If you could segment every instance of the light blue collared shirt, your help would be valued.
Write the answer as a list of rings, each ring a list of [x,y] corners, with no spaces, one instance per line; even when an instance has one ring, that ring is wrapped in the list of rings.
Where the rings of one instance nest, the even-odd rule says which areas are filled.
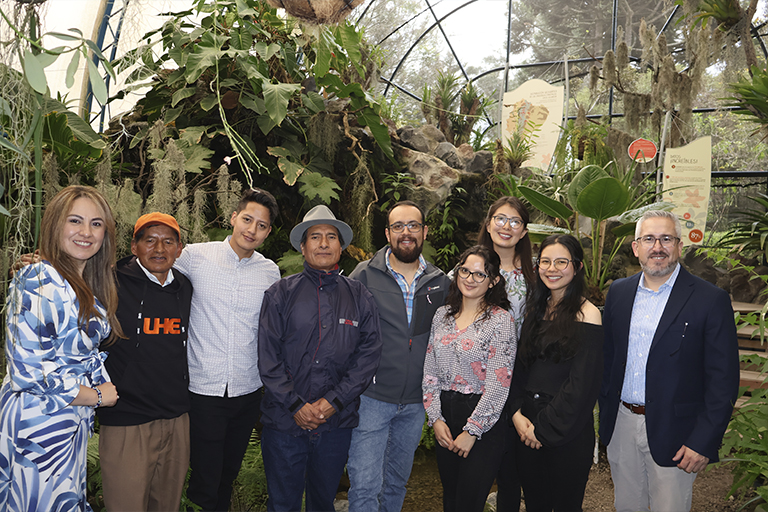
[[[424,273],[426,269],[426,262],[422,255],[419,256],[419,266],[410,286],[404,276],[395,271],[391,265],[389,257],[392,251],[390,246],[387,250],[385,260],[387,268],[393,276],[402,291],[407,313],[408,324],[410,324],[412,317],[416,285],[419,279]]]
[[[679,262],[667,281],[655,292],[645,286],[645,274],[641,275],[632,311],[629,335],[627,360],[621,396],[621,400],[627,403],[645,405],[646,373],[646,367],[650,348],[657,328],[680,270]]]

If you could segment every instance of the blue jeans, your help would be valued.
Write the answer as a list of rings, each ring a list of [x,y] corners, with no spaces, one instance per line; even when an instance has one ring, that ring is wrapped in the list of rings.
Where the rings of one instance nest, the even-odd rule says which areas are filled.
[[[409,404],[394,404],[380,401],[362,395],[359,411],[359,426],[353,430],[347,467],[351,485],[349,495],[349,512],[397,512],[401,510],[406,492],[406,485],[411,472],[414,454],[419,444],[425,415],[423,403]]]
[[[271,512],[287,512],[300,511],[302,506],[302,497],[306,489],[306,512],[334,512],[333,503],[346,462],[351,438],[352,428],[335,429],[296,436],[277,430],[265,427],[262,431],[262,455],[266,474],[268,493],[267,510]]]

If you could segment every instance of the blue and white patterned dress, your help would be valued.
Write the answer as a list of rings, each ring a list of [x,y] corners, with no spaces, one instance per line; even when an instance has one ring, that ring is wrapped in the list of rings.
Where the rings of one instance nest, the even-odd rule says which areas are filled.
[[[17,511],[91,511],[86,499],[87,443],[93,430],[94,410],[87,406],[69,406],[78,394],[80,385],[92,387],[110,380],[103,364],[106,354],[98,352],[99,343],[111,332],[103,306],[97,300],[96,307],[103,317],[90,319],[87,326],[78,326],[78,303],[74,291],[54,267],[46,261],[25,267],[16,274],[8,291],[6,346],[7,372],[0,391],[0,510]]]

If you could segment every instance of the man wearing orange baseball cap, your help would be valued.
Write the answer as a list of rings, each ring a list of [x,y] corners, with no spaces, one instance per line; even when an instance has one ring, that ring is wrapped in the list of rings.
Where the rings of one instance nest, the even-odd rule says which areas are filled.
[[[141,216],[135,224],[131,250],[134,254],[117,262],[116,273],[119,286],[117,316],[128,339],[121,339],[105,349],[110,352],[105,365],[120,394],[119,406],[97,409],[101,426],[99,444],[101,468],[105,505],[109,511],[155,511],[178,510],[190,456],[188,373],[186,344],[192,293],[192,285],[185,275],[171,269],[182,250],[179,224],[171,215],[156,212]]]

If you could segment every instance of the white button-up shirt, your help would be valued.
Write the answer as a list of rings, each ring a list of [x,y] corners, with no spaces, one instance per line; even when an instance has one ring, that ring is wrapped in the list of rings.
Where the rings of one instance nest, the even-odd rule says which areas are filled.
[[[228,236],[227,241],[192,244],[185,247],[175,266],[189,278],[194,288],[189,323],[188,359],[190,383],[189,388],[193,393],[210,396],[221,396],[238,397],[255,391],[262,386],[258,368],[257,339],[260,313],[264,292],[275,282],[281,278],[277,264],[255,251],[250,258],[240,259],[231,247]]]

